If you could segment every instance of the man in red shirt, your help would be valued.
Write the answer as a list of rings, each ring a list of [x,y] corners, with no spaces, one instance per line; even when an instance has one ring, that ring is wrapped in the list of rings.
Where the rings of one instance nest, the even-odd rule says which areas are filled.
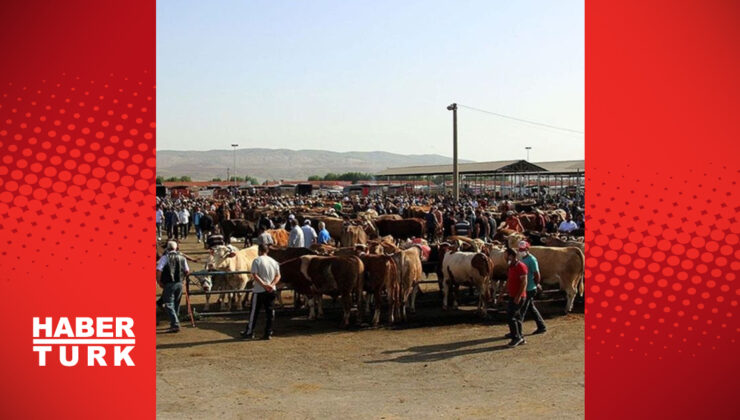
[[[510,248],[506,250],[506,257],[509,265],[508,269],[507,290],[510,297],[507,308],[507,316],[510,332],[508,336],[512,340],[506,345],[509,347],[515,347],[526,342],[522,335],[522,309],[526,298],[527,276],[528,269],[526,265],[517,259],[517,252]]]

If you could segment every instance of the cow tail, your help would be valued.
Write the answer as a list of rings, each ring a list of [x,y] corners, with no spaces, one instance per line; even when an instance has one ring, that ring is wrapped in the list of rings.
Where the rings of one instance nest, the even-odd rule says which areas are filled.
[[[357,282],[356,286],[358,295],[358,314],[360,314],[363,309],[362,303],[363,301],[364,285],[364,281],[365,273],[364,264],[359,257],[354,257],[357,261],[359,263],[357,277],[356,282]]]
[[[583,252],[579,250],[578,254],[581,261],[582,271],[578,286],[578,292],[580,297],[584,297],[585,281],[585,256]]]
[[[396,263],[394,259],[391,257],[387,259],[390,263],[391,270],[392,272],[390,277],[391,283],[391,288],[387,291],[388,295],[392,297],[392,305],[399,305],[400,297],[400,288],[401,290],[399,271]]]

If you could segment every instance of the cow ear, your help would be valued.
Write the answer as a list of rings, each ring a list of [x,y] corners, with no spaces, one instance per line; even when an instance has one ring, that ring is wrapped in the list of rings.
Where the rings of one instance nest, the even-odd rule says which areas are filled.
[[[236,253],[235,252],[231,252],[228,254],[228,258],[230,258],[235,257]]]

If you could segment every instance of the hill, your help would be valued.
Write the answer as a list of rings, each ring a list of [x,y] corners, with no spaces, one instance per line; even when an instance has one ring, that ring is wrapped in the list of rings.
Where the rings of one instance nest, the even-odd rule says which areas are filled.
[[[377,151],[369,152],[335,152],[320,150],[299,150],[253,148],[249,149],[237,149],[236,154],[237,176],[249,175],[261,180],[302,180],[311,175],[323,175],[327,173],[362,172],[373,173],[390,167],[422,165],[447,164],[452,162],[451,158],[433,154],[405,155]],[[234,150],[191,151],[157,150],[157,175],[165,177],[189,175],[193,180],[209,180],[216,177],[226,179],[226,168],[233,167]]]

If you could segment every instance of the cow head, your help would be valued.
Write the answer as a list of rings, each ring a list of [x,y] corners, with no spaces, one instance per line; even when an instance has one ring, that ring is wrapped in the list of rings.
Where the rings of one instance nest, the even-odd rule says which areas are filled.
[[[232,268],[236,254],[236,250],[233,246],[221,245],[213,248],[211,251],[211,256],[209,257],[207,269],[213,271],[233,271]]]

